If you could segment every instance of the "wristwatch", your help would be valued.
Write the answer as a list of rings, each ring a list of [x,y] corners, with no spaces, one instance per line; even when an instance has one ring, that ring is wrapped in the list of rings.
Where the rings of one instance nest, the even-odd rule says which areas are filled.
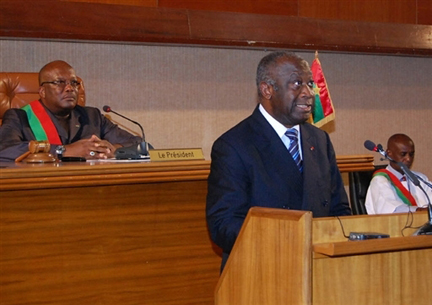
[[[58,147],[57,145],[55,150],[58,160],[61,160],[64,152],[65,152],[66,149],[64,145],[59,145]]]

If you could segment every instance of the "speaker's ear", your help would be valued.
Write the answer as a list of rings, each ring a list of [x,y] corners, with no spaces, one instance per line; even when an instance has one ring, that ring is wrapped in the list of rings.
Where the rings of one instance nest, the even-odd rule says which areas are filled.
[[[265,82],[261,82],[259,85],[259,89],[261,94],[265,99],[270,100],[272,96],[274,88],[273,87],[273,86]]]

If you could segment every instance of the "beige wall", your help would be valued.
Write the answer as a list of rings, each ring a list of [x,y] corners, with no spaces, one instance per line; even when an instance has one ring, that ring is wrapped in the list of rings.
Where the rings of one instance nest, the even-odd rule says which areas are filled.
[[[205,155],[209,159],[212,142],[221,134],[251,113],[256,103],[255,72],[257,63],[266,52],[261,50],[223,49],[192,47],[152,46],[111,44],[0,40],[0,71],[10,72],[31,71],[37,72],[44,64],[52,60],[61,59],[68,61],[85,81],[87,96],[87,104],[101,108],[107,103],[115,110],[140,122],[145,129],[147,140],[157,148],[202,147]],[[336,120],[323,128],[329,132],[338,155],[364,154],[369,153],[362,145],[366,138],[385,146],[387,138],[393,133],[400,132],[409,134],[416,143],[417,156],[414,168],[432,177],[432,164],[431,159],[432,143],[430,137],[432,110],[432,58],[327,53],[321,52],[320,57],[336,111]],[[138,133],[140,129],[111,114],[114,120]],[[297,52],[311,63],[314,56],[313,52]],[[377,154],[375,163],[381,163]]]

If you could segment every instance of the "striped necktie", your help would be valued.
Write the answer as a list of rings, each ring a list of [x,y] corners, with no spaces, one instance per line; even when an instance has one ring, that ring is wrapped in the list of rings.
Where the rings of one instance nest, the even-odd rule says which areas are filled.
[[[298,131],[295,129],[289,129],[285,132],[285,136],[289,137],[290,143],[288,149],[294,160],[301,173],[302,171],[302,161],[300,157],[300,154],[298,142]]]

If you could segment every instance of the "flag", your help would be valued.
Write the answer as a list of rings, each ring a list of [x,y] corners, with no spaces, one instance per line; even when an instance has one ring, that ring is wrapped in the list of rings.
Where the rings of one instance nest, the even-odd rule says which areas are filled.
[[[335,113],[333,105],[323,71],[322,70],[321,64],[318,58],[318,51],[316,51],[314,60],[311,67],[314,83],[315,103],[312,114],[312,124],[318,127],[321,127],[325,124],[335,119]]]

